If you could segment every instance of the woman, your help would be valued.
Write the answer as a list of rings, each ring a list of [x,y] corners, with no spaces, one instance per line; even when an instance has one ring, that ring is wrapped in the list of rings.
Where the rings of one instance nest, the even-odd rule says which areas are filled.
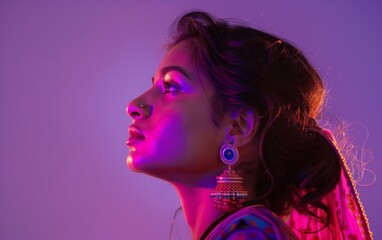
[[[168,181],[177,190],[187,222],[195,239],[371,239],[371,233],[364,213],[359,201],[345,163],[329,132],[319,127],[316,120],[321,108],[325,92],[320,77],[299,50],[283,40],[260,31],[244,26],[230,24],[222,20],[216,20],[205,12],[191,12],[180,18],[172,41],[152,80],[152,87],[128,104],[128,113],[133,120],[127,141],[130,151],[127,161],[130,168]]]

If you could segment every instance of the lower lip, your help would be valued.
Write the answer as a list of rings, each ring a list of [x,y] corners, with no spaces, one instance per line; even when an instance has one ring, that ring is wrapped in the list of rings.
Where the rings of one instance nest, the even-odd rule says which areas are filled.
[[[126,144],[129,146],[131,146],[143,141],[146,138],[142,137],[135,136],[131,136],[127,139]]]

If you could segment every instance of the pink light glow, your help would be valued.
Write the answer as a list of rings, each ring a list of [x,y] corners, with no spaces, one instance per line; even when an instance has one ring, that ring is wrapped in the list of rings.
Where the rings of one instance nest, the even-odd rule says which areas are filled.
[[[131,121],[122,110],[127,103],[152,85],[150,80],[163,55],[161,48],[165,41],[168,27],[177,16],[189,9],[204,9],[219,17],[241,19],[250,25],[284,37],[299,46],[324,78],[329,90],[328,110],[340,119],[365,125],[371,134],[365,147],[373,153],[375,160],[367,166],[380,176],[382,172],[381,126],[382,114],[377,104],[382,103],[380,85],[382,56],[381,5],[378,1],[351,2],[352,4],[338,2],[272,1],[256,1],[248,0],[227,2],[213,1],[147,1],[88,1],[5,1],[0,1],[0,127],[0,239],[95,239],[169,239],[169,231],[175,210],[180,206],[175,191],[165,182],[128,170],[126,163],[134,169],[125,144],[127,127]],[[380,181],[368,187],[358,187],[375,239],[382,239],[382,229],[377,227],[382,215]]]

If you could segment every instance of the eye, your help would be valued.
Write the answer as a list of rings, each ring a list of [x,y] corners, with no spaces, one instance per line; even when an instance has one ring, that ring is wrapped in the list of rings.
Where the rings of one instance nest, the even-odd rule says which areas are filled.
[[[181,89],[179,85],[179,84],[172,80],[164,80],[163,82],[164,94],[172,93],[176,93],[180,91]]]

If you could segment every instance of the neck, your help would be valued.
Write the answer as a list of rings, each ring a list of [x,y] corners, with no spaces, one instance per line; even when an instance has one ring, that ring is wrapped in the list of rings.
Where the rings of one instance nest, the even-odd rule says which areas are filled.
[[[193,239],[199,239],[208,228],[210,226],[218,219],[226,213],[214,207],[214,203],[210,196],[211,191],[217,186],[216,177],[222,173],[225,168],[224,167],[214,171],[202,174],[181,174],[176,177],[165,179],[174,186],[179,196],[180,200],[186,220],[192,232]],[[253,182],[249,183],[244,183],[249,193],[249,199],[251,199],[253,195]],[[248,173],[238,171],[238,173],[246,179],[252,179]]]
[[[225,213],[217,209],[213,205],[213,201],[210,197],[210,193],[216,185],[215,178],[217,174],[212,177],[203,178],[203,184],[178,183],[172,183],[178,193],[182,206],[185,216],[187,222],[192,232],[193,239],[199,239],[211,224]]]

